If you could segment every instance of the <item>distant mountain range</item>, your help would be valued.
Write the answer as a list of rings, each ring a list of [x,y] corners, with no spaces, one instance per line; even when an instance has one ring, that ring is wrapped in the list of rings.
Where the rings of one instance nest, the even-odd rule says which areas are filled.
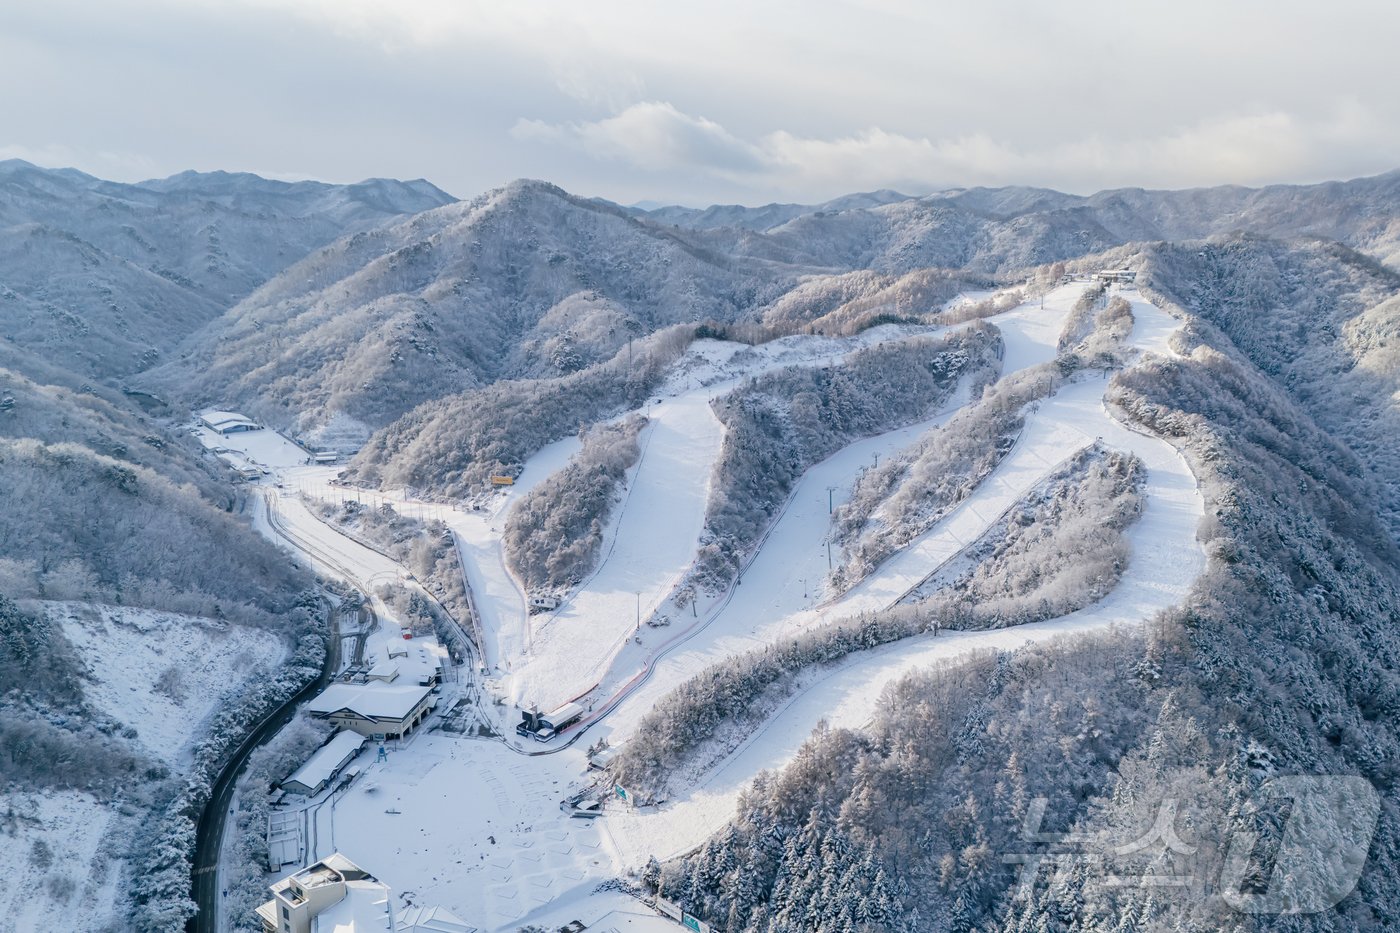
[[[120,378],[160,362],[165,351],[311,251],[350,232],[372,228],[400,216],[451,203],[453,198],[425,181],[403,182],[374,179],[353,185],[272,181],[248,174],[186,172],[166,179],[129,185],[105,181],[71,169],[47,170],[19,160],[0,161],[0,331],[5,339],[87,378]]]
[[[951,703],[917,701],[923,736],[946,736],[911,781],[906,746],[826,733],[805,771],[812,782],[867,780],[888,753],[892,788],[929,790],[926,812],[887,806],[897,796],[820,794],[879,843],[881,832],[936,855],[908,826],[976,827],[970,815],[1049,793],[1107,815],[1091,828],[1151,825],[1122,808],[1214,783],[1286,774],[1369,774],[1394,806],[1394,771],[1400,521],[1400,173],[1323,185],[1162,191],[1124,189],[1083,197],[1030,187],[947,191],[919,198],[882,190],[810,205],[627,208],[524,180],[461,202],[427,182],[289,183],[216,171],[125,185],[15,161],[0,162],[0,486],[9,497],[0,521],[0,707],[11,788],[81,790],[149,825],[186,779],[151,762],[83,697],[92,675],[40,608],[57,599],[171,610],[263,626],[289,639],[314,631],[310,578],[244,520],[250,492],[183,429],[193,409],[210,403],[241,410],[314,443],[360,446],[346,479],[465,496],[552,441],[649,402],[691,340],[719,336],[754,343],[797,332],[853,333],[881,322],[953,323],[944,305],[960,291],[1055,282],[1063,272],[1130,265],[1153,302],[1185,319],[1171,358],[1158,357],[1105,383],[1105,403],[1176,444],[1205,478],[1207,514],[1198,531],[1212,562],[1190,603],[1137,637],[1051,663],[1014,661],[946,693]],[[937,896],[955,907],[925,919],[928,929],[950,929],[957,911],[990,904],[988,841],[969,834],[947,848]],[[816,826],[789,776],[762,785],[803,828],[792,830],[812,864],[866,858],[849,876],[864,889],[872,849],[802,835]],[[165,859],[166,882],[128,871],[156,906],[183,901],[188,858],[145,835],[113,849]],[[1395,821],[1383,821],[1363,889],[1366,904],[1395,903]],[[705,847],[699,879],[747,879],[720,866],[772,861],[767,848]],[[1068,894],[1016,928],[1048,930],[1078,909]],[[820,409],[822,388],[773,401],[775,424],[787,405]],[[1123,917],[1150,917],[1149,907],[1191,905],[1147,892]],[[983,733],[1016,754],[997,765],[980,750]],[[1298,929],[1367,928],[1348,917]],[[867,386],[869,370],[841,377]]]
[[[1037,265],[1091,255],[1134,243],[1194,241],[1233,234],[1335,241],[1384,266],[1400,264],[1400,173],[1317,185],[1158,191],[1119,189],[1085,197],[1028,187],[952,190],[918,198],[887,190],[855,194],[817,205],[624,208],[603,200],[578,197],[544,182],[522,181],[462,202],[425,181],[371,180],[352,185],[272,181],[250,174],[189,172],[139,184],[115,184],[69,169],[51,170],[12,160],[0,164],[0,363],[42,383],[141,388],[181,404],[221,403],[244,408],[279,426],[310,433],[335,420],[361,440],[423,403],[480,388],[498,379],[563,376],[608,359],[631,341],[668,325],[704,321],[802,326],[857,301],[872,303],[911,273],[924,284],[904,291],[903,312],[942,293],[927,287],[929,274],[972,282],[1010,281]]]
[[[1022,232],[1053,229],[1105,245],[1121,242],[1202,238],[1242,230],[1272,236],[1314,236],[1343,242],[1394,265],[1400,258],[1400,222],[1395,213],[1400,200],[1400,170],[1379,176],[1306,186],[1278,185],[1255,189],[1236,186],[1170,191],[1135,188],[1107,190],[1090,196],[1070,195],[1043,188],[1023,187],[955,189],[920,198],[887,191],[850,195],[816,206],[773,204],[761,207],[715,206],[704,209],[665,207],[636,212],[655,221],[698,231],[727,227],[769,234],[785,242],[806,241],[819,259],[839,264],[863,253],[868,265],[897,267],[918,255],[934,255],[926,240],[971,227],[956,220],[975,216],[990,225],[1008,225]],[[963,239],[969,261],[983,263],[1002,254]],[[836,255],[823,251],[840,247],[841,239],[855,242]]]

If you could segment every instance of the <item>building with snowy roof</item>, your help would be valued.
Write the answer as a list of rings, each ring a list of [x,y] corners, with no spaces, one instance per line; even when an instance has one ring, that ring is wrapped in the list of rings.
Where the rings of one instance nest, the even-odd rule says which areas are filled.
[[[469,925],[442,907],[409,906],[396,916],[390,888],[338,852],[269,886],[273,898],[256,908],[264,933],[477,933],[478,928]]]
[[[239,413],[228,411],[211,410],[200,414],[200,423],[208,429],[225,436],[232,434],[260,430],[261,426],[247,417]]]
[[[312,715],[326,719],[343,729],[348,729],[365,736],[382,735],[388,738],[400,738],[407,735],[423,721],[436,703],[432,684],[390,683],[373,680],[366,683],[333,683],[307,705],[307,709]]]
[[[395,920],[389,887],[339,853],[336,853],[271,885],[272,900],[263,903],[256,909],[265,933],[364,933],[395,930]]]
[[[281,788],[289,793],[313,796],[321,792],[361,751],[366,741],[366,736],[349,730],[336,733],[327,743],[322,746],[293,774],[280,784]]]
[[[467,924],[445,908],[437,906],[429,907],[410,906],[405,908],[397,919],[395,933],[477,933],[478,928]]]

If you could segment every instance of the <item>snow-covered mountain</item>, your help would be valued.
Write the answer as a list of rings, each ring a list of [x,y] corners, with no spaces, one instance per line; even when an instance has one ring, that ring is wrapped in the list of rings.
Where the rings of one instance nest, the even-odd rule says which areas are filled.
[[[419,403],[479,386],[505,376],[558,376],[609,358],[630,340],[671,324],[708,320],[729,321],[783,292],[796,278],[792,266],[723,251],[716,237],[659,227],[609,203],[577,198],[548,183],[521,181],[474,199],[427,211],[395,224],[347,237],[313,253],[245,299],[181,348],[180,358],[148,376],[155,387],[190,386],[193,399],[233,401],[279,424],[307,429],[340,413],[375,429]]]
[[[1131,241],[1195,239],[1242,231],[1274,236],[1316,236],[1343,242],[1384,262],[1394,263],[1400,255],[1400,175],[1399,171],[1374,177],[1312,185],[1278,185],[1255,189],[1235,186],[1169,191],[1127,188],[1080,196],[1031,187],[955,189],[917,198],[886,191],[847,196],[819,205],[774,204],[763,207],[657,208],[644,213],[652,219],[690,229],[735,229],[765,234],[816,265],[901,272],[929,265],[998,270],[1063,259]]]
[[[127,185],[105,181],[71,169],[49,170],[18,160],[0,161],[0,329],[9,341],[86,378],[119,378],[157,363],[175,343],[312,250],[348,232],[372,228],[398,216],[452,202],[452,198],[426,182],[372,180],[353,185],[276,182],[245,174],[189,172],[162,180]]]
[[[60,230],[104,252],[136,264],[220,304],[230,304],[313,249],[345,233],[376,226],[393,217],[418,212],[452,202],[454,198],[427,182],[373,179],[351,185],[276,181],[245,173],[186,172],[164,179],[128,184],[107,181],[70,169],[49,170],[18,160],[0,161],[0,228],[36,224]]]
[[[846,195],[818,205],[804,205],[788,203],[775,203],[757,207],[737,205],[714,205],[704,208],[691,208],[675,206],[662,206],[636,212],[658,222],[694,230],[712,229],[725,227],[764,232],[805,214],[862,209],[908,200],[912,197],[892,190],[884,190]]]
[[[56,917],[75,890],[87,926],[160,931],[184,926],[195,824],[214,776],[251,725],[310,678],[319,662],[326,604],[269,538],[285,520],[283,545],[383,606],[384,640],[399,644],[398,614],[433,611],[411,584],[450,581],[476,642],[429,726],[310,822],[309,855],[333,840],[369,856],[411,838],[416,853],[374,868],[400,888],[459,900],[484,929],[563,925],[538,898],[583,911],[611,875],[632,869],[731,931],[1049,929],[1090,901],[1100,929],[1231,929],[1216,894],[1167,901],[1082,887],[1014,900],[1010,853],[1034,799],[1079,839],[1153,821],[1140,802],[1181,797],[1206,853],[1268,821],[1233,806],[1278,772],[1365,775],[1394,811],[1400,556],[1400,173],[1328,185],[1066,194],[1034,188],[958,189],[916,198],[879,190],[812,206],[627,209],[526,180],[460,203],[423,181],[327,185],[198,172],[128,186],[12,161],[0,165],[0,482],[0,731],[13,754],[0,763],[14,844],[0,865]],[[240,484],[182,428],[185,409],[216,401],[316,439],[322,427],[367,443],[345,469],[318,466],[271,431],[205,440],[270,459]],[[665,808],[604,810],[609,847],[553,847],[581,831],[557,805],[585,768],[585,744],[616,743],[612,778],[676,792]],[[238,795],[241,828],[211,886],[262,894],[268,784],[292,769],[291,753],[256,768]],[[1368,928],[1394,898],[1396,823],[1384,820],[1357,895],[1310,930]],[[540,758],[511,736],[511,700],[549,707],[578,697],[589,739]],[[491,836],[490,884],[472,883],[444,852]],[[1112,293],[1068,274],[1128,266],[1137,284]],[[465,743],[435,725],[450,716],[506,740]],[[874,544],[858,568],[840,522]]]

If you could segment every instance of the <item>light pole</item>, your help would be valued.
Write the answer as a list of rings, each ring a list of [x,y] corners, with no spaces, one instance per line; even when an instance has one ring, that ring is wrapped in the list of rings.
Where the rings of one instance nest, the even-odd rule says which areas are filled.
[[[636,632],[640,632],[640,590],[636,594]]]
[[[830,485],[826,487],[828,494],[829,515],[834,513],[834,492],[837,487],[833,485]]]

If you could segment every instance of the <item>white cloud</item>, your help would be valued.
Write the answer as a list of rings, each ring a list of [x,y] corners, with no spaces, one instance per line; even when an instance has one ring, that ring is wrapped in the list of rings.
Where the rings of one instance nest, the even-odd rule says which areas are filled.
[[[701,172],[720,179],[797,196],[827,195],[887,186],[917,193],[951,187],[1034,183],[1087,192],[1107,187],[1146,184],[1184,187],[1228,182],[1259,183],[1286,178],[1322,178],[1347,152],[1388,153],[1400,149],[1400,131],[1353,100],[1342,100],[1322,119],[1305,119],[1279,111],[1221,117],[1150,136],[1115,136],[1112,115],[1083,117],[1083,136],[1066,142],[1019,145],[980,133],[944,138],[905,135],[876,128],[827,138],[799,135],[779,129],[747,142],[712,120],[685,114],[668,102],[637,103],[606,119],[555,124],[521,119],[512,132],[517,139],[573,148],[601,160],[619,161],[654,174]]]
[[[762,150],[735,137],[718,124],[706,118],[684,114],[668,102],[639,102],[612,116],[596,121],[577,121],[551,125],[541,121],[522,119],[511,130],[516,139],[572,146],[597,158],[620,161],[648,171],[699,170],[724,178],[745,177],[764,172],[772,166]]]
[[[1121,185],[1169,186],[1316,180],[1389,170],[1400,150],[1400,106],[1388,68],[1400,7],[1277,0],[1263,17],[1252,6],[1201,0],[1129,8],[1096,0],[929,5],[900,0],[823,0],[768,4],[723,0],[701,6],[622,0],[500,2],[472,0],[47,0],[0,5],[0,80],[29,91],[0,98],[0,142],[29,144],[34,160],[127,179],[189,168],[281,168],[325,177],[424,176],[463,196],[526,174],[618,200],[815,200],[856,189],[894,187],[912,191],[975,184],[1032,184],[1086,191]]]

